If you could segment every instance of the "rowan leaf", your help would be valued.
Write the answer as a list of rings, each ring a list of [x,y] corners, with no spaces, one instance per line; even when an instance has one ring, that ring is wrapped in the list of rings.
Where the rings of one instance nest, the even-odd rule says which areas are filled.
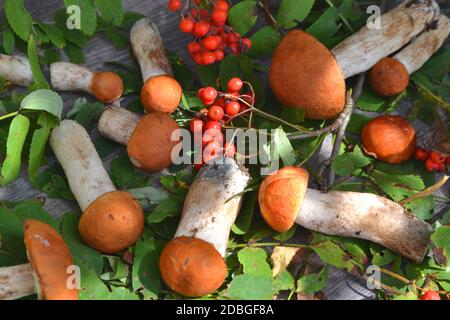
[[[10,210],[4,207],[0,207],[0,227],[1,251],[5,251],[9,253],[9,255],[13,256],[14,260],[18,262],[18,264],[27,262],[27,258],[26,251],[23,238],[24,237],[23,230],[23,225],[19,218]]]
[[[230,299],[241,300],[271,300],[273,295],[273,286],[272,279],[267,277],[262,276],[258,276],[246,274],[242,274],[234,277],[229,286],[226,293]]]
[[[34,84],[35,89],[50,89],[50,86],[43,73],[41,68],[37,51],[36,43],[35,39],[33,35],[31,35],[28,40],[28,45],[27,50],[28,58],[33,76]]]
[[[280,25],[285,28],[288,29],[295,27],[297,23],[303,21],[309,14],[316,0],[282,0],[280,6],[277,17],[277,20]]]
[[[266,277],[272,279],[272,272],[269,265],[267,261],[267,254],[265,250],[261,248],[254,248],[248,247],[243,249],[238,252],[238,258],[239,262],[243,265],[243,274],[261,277]]]
[[[184,201],[184,197],[177,195],[171,195],[168,199],[162,200],[147,218],[147,222],[151,224],[159,223],[163,221],[168,218],[177,216],[177,215],[181,214],[182,209]]]
[[[4,0],[4,11],[9,24],[13,30],[22,40],[27,41],[31,33],[33,20],[29,12],[25,9],[23,0]]]
[[[124,17],[124,11],[122,3],[122,0],[95,0],[96,6],[100,13],[102,17],[106,22],[118,27],[122,24]]]
[[[281,158],[286,166],[292,165],[296,162],[295,153],[291,143],[285,132],[282,127],[280,127],[276,129],[276,130],[273,137],[275,145],[275,149],[276,149],[278,154]]]
[[[60,95],[54,91],[46,89],[41,89],[32,92],[23,99],[21,103],[20,109],[25,110],[30,110],[45,111],[54,116],[59,120],[61,119],[62,111],[63,107],[63,103],[62,99]]]
[[[245,54],[253,58],[260,58],[265,57],[273,53],[273,52],[278,45],[281,40],[281,36],[279,32],[271,26],[266,26],[257,31],[251,38],[252,44],[251,49]]]
[[[228,13],[228,22],[236,31],[242,35],[244,35],[254,26],[256,22],[258,17],[257,12],[257,2],[253,0],[246,0],[238,3],[231,8]]]
[[[343,176],[351,175],[356,169],[362,168],[369,165],[372,161],[372,159],[368,157],[364,154],[359,146],[356,146],[352,152],[342,153],[344,154],[339,155],[333,163],[332,166],[338,175]]]
[[[330,7],[309,27],[306,30],[306,32],[313,36],[323,43],[327,42],[338,30],[337,21],[339,12],[336,7]]]
[[[58,27],[55,26],[50,24],[43,23],[39,23],[38,25],[41,30],[45,33],[51,43],[58,48],[62,48],[66,45],[65,39],[63,34]]]
[[[97,16],[96,9],[94,5],[93,0],[64,0],[65,7],[67,8],[73,5],[79,6],[81,14],[80,20],[81,22],[81,31],[88,36],[92,36],[95,32],[97,28]]]
[[[326,287],[328,280],[329,271],[328,267],[324,267],[319,273],[314,273],[308,274],[300,278],[297,283],[297,292],[307,294],[312,294],[322,290]]]
[[[12,54],[15,48],[15,38],[13,32],[8,28],[6,29],[4,29],[2,33],[2,45],[5,52],[6,53],[10,55]]]

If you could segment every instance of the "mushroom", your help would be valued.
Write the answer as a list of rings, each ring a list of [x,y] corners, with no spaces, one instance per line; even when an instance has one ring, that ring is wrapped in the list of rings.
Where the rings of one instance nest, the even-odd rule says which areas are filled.
[[[52,300],[78,300],[78,289],[70,287],[69,282],[70,275],[68,268],[73,265],[72,257],[70,252],[62,237],[57,231],[47,224],[36,220],[26,220],[24,226],[24,240],[27,253],[29,259],[29,263],[15,266],[0,268],[0,300],[10,300],[17,299],[37,293],[39,299]]]
[[[259,195],[259,203],[263,217],[270,227],[279,232],[284,232],[290,229],[294,222],[308,229],[331,235],[360,238],[380,244],[392,250],[417,263],[422,261],[427,251],[433,229],[429,224],[413,216],[400,205],[386,198],[371,193],[345,192],[334,191],[326,193],[307,188],[309,175],[306,170],[296,167],[286,167],[265,178],[260,188]]]
[[[400,49],[408,43],[410,39],[424,30],[428,23],[431,23],[439,12],[439,7],[434,0],[423,0],[413,1],[407,0],[380,18],[382,29],[371,29],[367,26],[345,40],[330,51],[314,37],[300,30],[294,30],[287,33],[274,53],[269,75],[269,81],[273,91],[280,102],[289,107],[304,108],[306,118],[321,120],[335,118],[344,109],[346,90],[345,79],[357,74],[368,70],[381,59]]]
[[[86,130],[77,122],[70,120],[63,120],[59,126],[53,130],[50,139],[50,144],[66,175],[71,189],[83,213],[79,222],[79,231],[82,238],[89,246],[103,253],[112,254],[122,251],[136,242],[142,233],[144,225],[144,218],[143,211],[139,203],[127,192],[117,191],[106,171]]]
[[[450,32],[450,20],[445,15],[441,15],[439,19],[434,22],[430,28],[424,32],[392,58],[388,57],[382,59],[370,70],[370,83],[374,91],[379,95],[389,97],[398,95],[406,89],[409,83],[409,75],[420,69],[423,65],[443,44]]]
[[[247,171],[234,160],[228,157],[218,159],[219,162],[211,162],[202,168],[190,188],[185,200],[180,222],[173,240],[165,246],[160,256],[159,265],[162,278],[171,289],[185,296],[192,297],[204,296],[213,292],[221,286],[227,274],[226,264],[224,258],[227,246],[230,230],[239,212],[242,200],[242,194],[250,179]]]
[[[135,166],[142,170],[149,172],[156,172],[168,167],[172,164],[172,154],[176,154],[178,141],[172,140],[172,137],[179,128],[177,122],[171,118],[169,114],[160,112],[152,112],[140,117],[124,108],[116,106],[109,106],[103,113],[99,120],[98,129],[102,135],[127,147],[128,154],[131,161]]]
[[[4,79],[9,82],[15,85],[26,87],[30,86],[33,82],[33,77],[30,65],[28,60],[26,57],[18,56],[12,56],[0,54],[0,78]]]
[[[379,160],[393,164],[397,164],[409,160],[414,154],[416,147],[416,134],[414,129],[408,121],[400,116],[396,115],[382,115],[373,119],[366,124],[362,131],[362,139],[364,150],[370,155]]]
[[[180,102],[182,94],[182,89],[179,83],[173,78],[171,66],[166,54],[160,34],[156,26],[148,19],[141,19],[135,23],[130,33],[131,44],[135,55],[140,65],[141,70],[144,83],[141,93],[141,102],[147,111],[158,111],[166,113],[171,113],[176,110]]]
[[[124,87],[122,79],[115,72],[94,72],[86,68],[73,63],[63,62],[57,62],[50,65],[51,84],[54,90],[61,91],[79,91],[88,93],[96,97],[96,99],[104,103],[110,103],[120,98],[123,93]]]

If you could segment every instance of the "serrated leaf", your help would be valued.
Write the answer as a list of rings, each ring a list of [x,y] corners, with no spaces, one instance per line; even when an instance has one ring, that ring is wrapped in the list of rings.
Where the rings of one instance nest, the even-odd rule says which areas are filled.
[[[304,121],[305,111],[304,109],[296,108],[290,108],[284,107],[282,113],[282,118],[287,121],[291,123],[296,124],[300,123]]]
[[[24,7],[24,0],[4,0],[4,11],[9,24],[13,30],[22,40],[27,41],[32,30],[32,25],[33,21],[31,16],[28,12]]]
[[[28,40],[28,45],[27,49],[28,57],[34,81],[34,85],[36,89],[50,89],[50,86],[43,73],[41,68],[37,51],[35,39],[33,35],[31,35]]]
[[[116,28],[112,27],[107,27],[105,31],[105,33],[108,38],[113,44],[117,49],[123,49],[129,46],[129,42],[128,37],[119,32],[120,31]]]
[[[86,100],[86,98],[80,98],[76,99],[72,108],[66,115],[67,118],[73,119],[83,126],[89,133],[93,126],[93,122],[97,122],[104,110],[104,106],[102,103],[98,102],[91,103]]]
[[[227,291],[227,295],[228,295],[230,299],[243,300],[268,300],[272,299],[272,295],[273,285],[271,278],[244,274],[243,275],[239,275],[233,278]]]
[[[53,25],[48,24],[44,23],[39,23],[38,25],[47,36],[50,42],[54,45],[59,48],[63,48],[65,45],[65,39],[63,34],[60,30],[60,29]]]
[[[61,117],[63,107],[63,103],[62,99],[59,94],[54,91],[46,89],[41,89],[33,92],[28,95],[22,100],[21,104],[20,109],[31,110],[45,111],[55,116],[60,121]]]
[[[322,261],[331,265],[335,266],[335,267],[349,270],[349,271],[353,269],[354,265],[351,261],[350,257],[336,244],[331,241],[325,241],[312,245],[311,249],[315,251]]]
[[[64,49],[65,54],[68,56],[70,62],[76,64],[82,64],[85,62],[85,58],[83,50],[79,47],[71,43],[67,43]]]
[[[17,115],[11,122],[8,135],[6,156],[1,169],[1,174],[0,181],[2,185],[6,185],[14,180],[18,177],[20,173],[21,163],[21,159],[22,151],[29,128],[30,122],[28,118],[21,115]]]
[[[297,25],[297,21],[303,21],[309,14],[316,0],[282,0],[281,3],[277,18],[278,21],[281,26],[288,29],[295,27]]]
[[[439,226],[432,235],[431,238],[436,248],[442,251],[446,258],[446,263],[447,265],[450,258],[450,226]]]
[[[41,172],[38,173],[33,184],[33,187],[44,192],[51,198],[61,198],[67,200],[75,200],[75,199],[68,185],[67,179],[62,169],[58,166],[52,166]]]
[[[327,284],[328,280],[329,271],[328,267],[324,267],[319,273],[314,273],[306,275],[300,278],[297,283],[297,292],[307,294],[311,294],[315,293],[324,289]]]
[[[227,55],[220,65],[219,77],[221,86],[223,90],[227,90],[226,87],[229,80],[234,77],[240,77],[241,75],[239,64],[239,59],[237,56],[233,55]]]
[[[184,197],[179,196],[175,195],[171,195],[168,199],[162,200],[148,217],[147,222],[152,224],[161,222],[168,218],[177,216],[177,215],[181,214],[182,209],[184,201]]]
[[[72,213],[68,213],[63,216],[61,224],[61,231],[62,235],[70,250],[74,259],[80,261],[88,267],[97,274],[99,274],[102,272],[103,264],[103,259],[101,254],[87,246],[80,237],[78,229],[79,218],[77,214]]]
[[[419,191],[425,188],[424,183],[420,176],[416,175],[397,175],[385,173],[378,170],[374,170],[372,176],[378,186],[385,192],[395,201],[400,201],[414,193],[414,191]]]
[[[96,6],[100,13],[102,17],[106,22],[111,24],[115,26],[119,26],[122,24],[124,16],[124,12],[122,4],[122,0],[95,0]]]
[[[238,258],[239,262],[243,265],[243,274],[261,277],[267,277],[272,279],[272,272],[269,265],[267,261],[267,254],[264,249],[247,247],[243,249],[238,252]]]
[[[357,101],[356,106],[358,108],[365,111],[377,112],[381,112],[384,107],[386,103],[386,99],[375,94],[372,89],[368,88],[365,88],[360,96]]]
[[[334,35],[338,30],[337,21],[339,13],[337,7],[330,7],[309,27],[305,31],[320,41],[324,43]]]
[[[168,199],[169,195],[166,191],[156,188],[149,186],[141,188],[133,189],[126,190],[133,195],[133,198],[139,200],[143,209],[148,210],[154,206],[160,203],[164,200]]]
[[[10,55],[12,54],[15,48],[15,38],[13,32],[9,29],[5,29],[2,33],[2,45],[5,52],[6,53]]]
[[[450,50],[446,48],[440,50],[431,58],[427,61],[419,71],[420,72],[434,79],[439,79],[444,75],[450,71]]]
[[[284,165],[287,166],[293,165],[296,161],[295,154],[294,150],[290,141],[282,127],[278,127],[280,128],[277,128],[273,136],[275,147],[279,156],[280,156],[283,161]]]
[[[352,152],[344,153],[338,156],[332,165],[333,168],[339,176],[346,176],[351,174],[357,169],[362,168],[369,165],[372,161],[372,159],[368,157],[364,154],[359,146],[356,146]]]
[[[92,0],[64,0],[65,7],[67,8],[73,5],[79,6],[81,14],[80,21],[81,19],[81,31],[88,36],[92,36],[95,32],[97,28],[97,16],[96,9],[94,5]]]
[[[143,173],[137,171],[129,159],[128,155],[126,153],[122,153],[119,157],[113,160],[111,164],[111,170],[110,174],[111,178],[116,186],[121,190],[126,189],[143,187],[146,183],[147,179]]]
[[[396,254],[391,251],[387,249],[380,248],[379,251],[374,251],[374,249],[371,250],[373,255],[372,262],[373,265],[379,266],[381,267],[386,265],[392,262],[396,258]]]
[[[278,45],[281,40],[281,36],[279,32],[270,26],[265,26],[259,30],[254,34],[253,34],[251,38],[252,44],[251,49],[245,54],[253,58],[260,58],[265,57],[273,53],[273,52]]]
[[[258,17],[257,12],[257,2],[253,0],[246,0],[238,3],[231,8],[228,13],[228,22],[236,31],[242,35],[244,35],[254,26],[256,22]]]
[[[289,290],[293,288],[295,284],[295,281],[291,273],[285,270],[285,271],[280,272],[274,279],[273,284],[275,294],[276,293],[280,291]]]
[[[10,210],[0,206],[0,227],[1,247],[2,251],[5,251],[12,255],[18,263],[26,263],[27,261],[26,249],[25,248],[23,236],[23,225],[19,218]]]
[[[43,204],[36,200],[26,200],[20,202],[16,204],[12,210],[14,213],[20,220],[23,224],[27,219],[32,219],[40,221],[45,223],[51,226],[57,230],[58,228],[58,224],[52,216],[48,212],[43,209]]]

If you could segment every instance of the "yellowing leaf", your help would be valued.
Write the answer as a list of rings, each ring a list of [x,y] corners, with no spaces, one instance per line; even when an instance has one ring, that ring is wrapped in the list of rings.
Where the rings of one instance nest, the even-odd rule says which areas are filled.
[[[274,248],[271,257],[272,267],[272,271],[273,277],[277,276],[281,273],[286,270],[287,266],[289,265],[300,250],[304,251],[304,248],[297,248],[279,246]]]

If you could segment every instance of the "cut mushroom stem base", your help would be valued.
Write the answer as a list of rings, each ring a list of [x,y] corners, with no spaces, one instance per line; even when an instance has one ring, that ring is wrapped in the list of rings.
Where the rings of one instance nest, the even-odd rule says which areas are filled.
[[[10,82],[15,85],[26,87],[30,86],[33,82],[33,77],[29,61],[26,57],[18,56],[12,56],[0,54],[0,78],[4,79]]]
[[[13,300],[28,296],[37,293],[34,276],[33,275],[33,270],[30,263],[23,264],[9,267],[4,267],[0,268],[0,300]]]

